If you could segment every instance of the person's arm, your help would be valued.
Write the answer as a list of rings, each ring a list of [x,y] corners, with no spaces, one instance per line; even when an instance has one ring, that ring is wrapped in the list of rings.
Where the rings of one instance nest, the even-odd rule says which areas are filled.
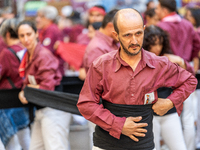
[[[28,102],[24,95],[24,91],[23,90],[19,92],[18,97],[22,104],[28,104]]]
[[[172,63],[168,61],[167,63],[168,67],[165,69],[164,74],[165,82],[164,86],[167,87],[172,87],[173,91],[173,93],[163,100],[164,99],[158,99],[158,101],[153,105],[153,109],[157,114],[162,116],[163,115],[174,106],[175,106],[178,114],[180,115],[183,108],[183,101],[187,99],[187,98],[196,88],[197,83],[197,79],[189,72],[175,64]]]
[[[44,39],[42,42],[42,45],[46,48],[48,49],[54,54],[57,47],[56,46],[60,43],[57,41],[63,41],[62,37],[60,33],[60,31],[57,33],[53,33],[56,31],[54,30],[53,30],[54,32],[53,32],[49,30],[47,31],[49,32],[46,32]]]
[[[93,63],[88,71],[84,84],[81,91],[79,95],[79,99],[77,105],[78,108],[81,114],[88,120],[98,125],[105,130],[109,132],[110,135],[114,137],[119,139],[120,137],[124,122],[125,122],[126,118],[117,117],[110,112],[109,110],[105,109],[104,108],[102,104],[99,104],[101,95],[103,90],[102,80],[102,76],[101,72],[99,68],[94,68]]]
[[[191,61],[193,60],[195,59],[193,58],[198,59],[198,54],[200,50],[200,37],[197,32],[193,31],[191,32],[193,32],[193,36],[191,37],[193,37],[192,46],[192,52]]]
[[[1,75],[2,65],[0,63],[0,81],[1,79]]]
[[[10,74],[9,70],[11,65],[9,60],[14,59],[10,56],[14,54],[10,53],[8,53],[10,52],[5,50],[5,49],[3,49],[0,56],[0,81],[2,77],[5,77],[9,75],[7,74]]]
[[[84,67],[89,69],[89,68],[95,59],[96,59],[100,56],[106,53],[99,47],[96,47],[92,48],[94,47],[89,47],[89,51],[88,49],[85,50],[90,52],[87,53],[87,58],[88,59],[84,60]],[[86,72],[88,71],[87,69]]]
[[[194,75],[195,75],[195,69],[188,63],[190,62],[188,62],[179,56],[172,54],[164,54],[164,56],[166,56],[172,63],[176,63],[177,64],[184,69],[188,71]]]
[[[198,59],[198,57],[194,57],[196,58],[193,58],[193,62],[194,66],[193,65],[194,71],[195,75],[196,74],[199,68],[199,60],[200,56]]]
[[[96,124],[102,128],[103,129],[109,132],[110,135],[118,139],[120,138],[121,134],[121,133],[128,136],[134,140],[138,140],[133,137],[134,135],[143,137],[146,130],[140,129],[148,124],[144,123],[137,123],[137,122],[142,119],[138,118],[132,118],[118,117],[113,114],[108,110],[104,108],[102,104],[99,104],[101,95],[104,89],[103,88],[103,83],[104,81],[102,73],[101,66],[95,67],[92,64],[88,72],[78,100],[77,106],[81,114],[88,120]]]
[[[184,59],[179,56],[172,54],[164,54],[164,56],[166,56],[172,63],[176,63],[177,64],[184,69],[186,69],[186,65]]]
[[[39,84],[39,89],[49,90],[53,91],[55,87],[56,83],[58,79],[55,79],[56,74],[58,69],[58,61],[53,55],[53,58],[52,59],[52,55],[46,55],[42,57],[41,57],[39,61],[37,63],[39,64],[38,67],[36,75],[38,81],[39,80],[40,82],[36,84]],[[61,74],[59,74],[60,79],[61,81]]]

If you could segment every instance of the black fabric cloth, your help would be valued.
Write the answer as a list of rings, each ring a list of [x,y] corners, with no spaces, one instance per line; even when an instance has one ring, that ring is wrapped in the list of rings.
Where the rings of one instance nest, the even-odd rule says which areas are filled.
[[[104,108],[108,109],[110,112],[119,117],[131,117],[129,116],[135,117],[142,116],[142,121],[141,119],[140,123],[148,123],[148,126],[144,128],[148,130],[145,137],[136,137],[140,140],[137,143],[127,136],[121,134],[120,139],[117,139],[108,134],[110,133],[97,126],[95,127],[95,131],[93,135],[94,146],[96,146],[103,149],[110,150],[150,150],[154,149],[153,135],[152,128],[152,124],[153,114],[152,105],[125,105],[113,104],[104,100],[102,102],[104,106]]]
[[[157,89],[158,94],[158,98],[167,98],[173,91],[173,89],[169,87],[162,87]],[[176,108],[174,107],[168,111],[164,116],[170,114],[171,114],[176,112]],[[155,113],[154,114],[155,116],[159,116]]]
[[[24,91],[26,99],[30,102],[43,107],[49,107],[64,111],[79,115],[81,115],[76,105],[78,100],[79,95],[77,94],[67,93],[55,91],[50,91],[46,90],[38,89],[27,87],[25,87]]]
[[[82,88],[84,81],[81,80],[77,77],[69,77],[63,76],[61,81],[60,85],[55,87],[55,91],[64,92],[66,93],[79,94]],[[45,107],[47,106],[43,106],[34,104],[32,105],[35,106],[37,110]]]
[[[11,108],[19,107],[23,107],[27,105],[22,104],[18,97],[18,95],[21,90],[22,89],[18,89],[16,88],[14,89],[1,89],[0,92],[0,109]]]
[[[198,83],[196,89],[200,89],[200,74],[196,74],[196,79],[197,77]]]
[[[77,77],[65,77],[65,75],[62,79],[61,83],[62,87],[62,91],[68,93],[79,94],[82,88],[84,81],[81,80]]]

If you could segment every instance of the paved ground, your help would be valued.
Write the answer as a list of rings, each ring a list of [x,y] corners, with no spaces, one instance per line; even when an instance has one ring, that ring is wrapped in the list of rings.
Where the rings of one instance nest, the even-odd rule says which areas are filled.
[[[70,138],[70,142],[71,150],[90,150],[90,146],[89,146],[90,144],[89,139],[90,141],[89,136],[89,131],[88,124],[84,125],[71,125],[70,130],[70,135],[69,133]]]

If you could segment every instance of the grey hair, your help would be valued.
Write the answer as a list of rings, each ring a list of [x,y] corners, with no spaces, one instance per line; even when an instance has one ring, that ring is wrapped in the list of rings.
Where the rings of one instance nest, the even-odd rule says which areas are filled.
[[[0,31],[0,35],[5,38],[6,37],[6,33],[9,32],[12,38],[18,38],[17,33],[16,34],[17,27],[19,22],[18,19],[14,18],[12,19],[8,19],[2,22],[4,23],[1,24]]]
[[[42,8],[38,10],[38,12],[43,14],[45,18],[49,19],[50,20],[55,21],[56,17],[57,17],[58,13],[57,9],[53,6],[44,6],[46,7],[42,7]]]
[[[2,10],[2,14],[8,14],[13,13],[13,10],[11,6],[6,6],[8,7],[3,7]]]

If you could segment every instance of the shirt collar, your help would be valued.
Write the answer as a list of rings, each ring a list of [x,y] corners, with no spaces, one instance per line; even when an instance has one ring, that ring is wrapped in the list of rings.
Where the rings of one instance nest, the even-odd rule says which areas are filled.
[[[120,54],[120,47],[119,49],[114,57],[114,67],[113,67],[115,72],[116,72],[120,69],[122,65],[125,66],[129,66],[125,61],[121,59]],[[141,51],[141,61],[140,59],[142,66],[143,69],[146,65],[147,66],[153,69],[156,67],[153,65],[153,62],[150,62],[150,59],[148,55],[147,55],[145,50],[143,48]]]
[[[38,42],[34,50],[32,58],[30,62],[29,63],[33,61],[34,59],[38,57],[38,54],[41,49],[41,44],[42,43]],[[28,58],[27,61],[28,63]]]
[[[163,18],[162,19],[163,22],[180,22],[181,21],[181,17],[175,12],[173,12]]]

